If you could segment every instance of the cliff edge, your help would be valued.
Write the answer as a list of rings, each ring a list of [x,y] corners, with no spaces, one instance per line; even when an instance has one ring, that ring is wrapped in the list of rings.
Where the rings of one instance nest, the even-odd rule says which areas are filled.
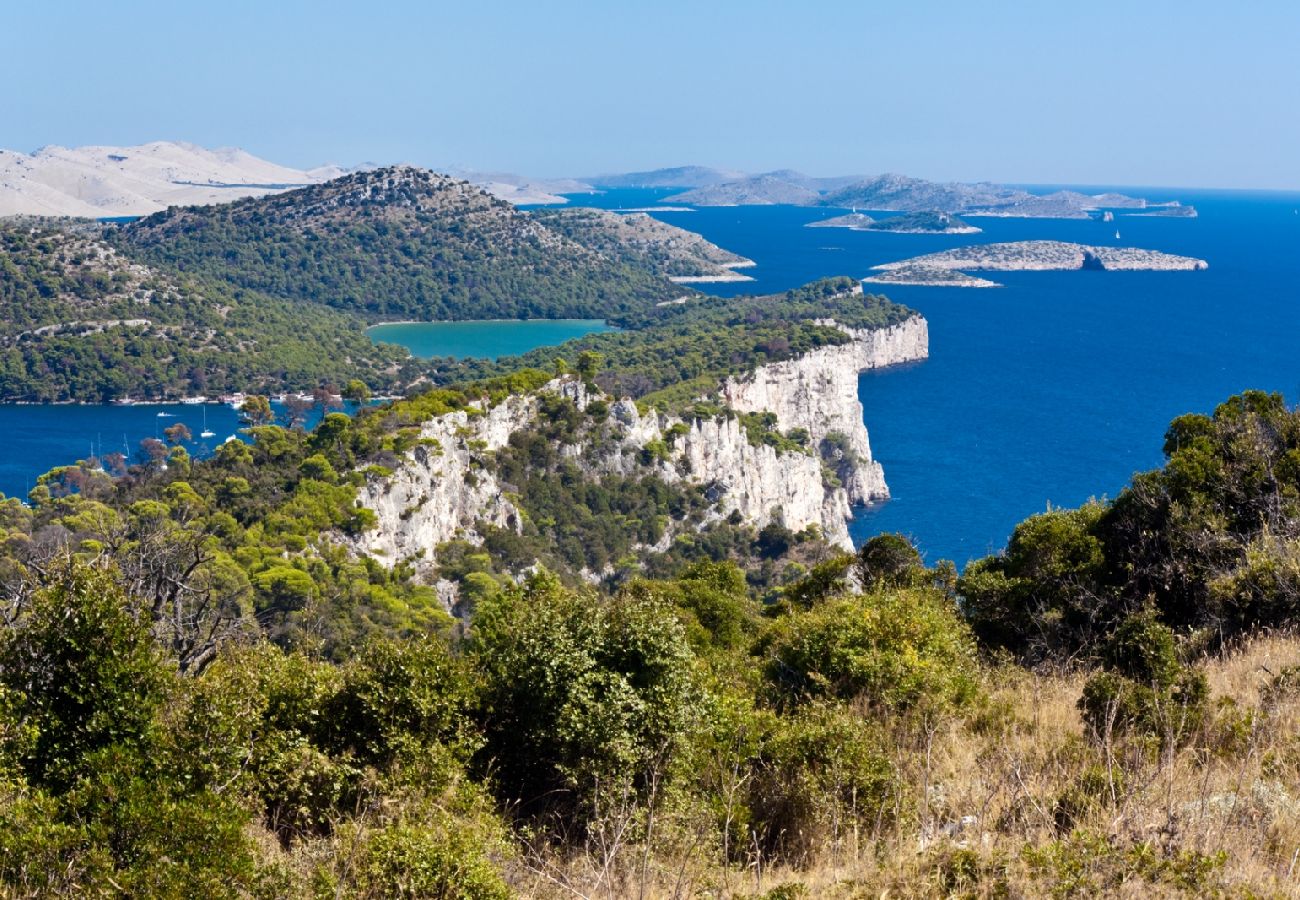
[[[487,525],[519,531],[527,515],[493,466],[493,456],[518,432],[537,431],[548,403],[558,397],[571,401],[589,422],[559,449],[591,480],[609,476],[652,477],[699,491],[707,510],[702,519],[669,522],[661,542],[665,548],[675,534],[732,517],[761,528],[776,518],[796,533],[815,525],[829,543],[851,549],[847,525],[854,505],[886,499],[889,495],[881,465],[874,460],[857,390],[859,372],[924,359],[928,354],[928,323],[919,314],[887,328],[857,330],[839,327],[853,339],[841,345],[822,347],[792,359],[762,366],[746,377],[727,379],[716,397],[718,414],[681,416],[641,409],[630,399],[614,400],[572,376],[558,377],[534,393],[513,396],[489,408],[449,413],[424,422],[418,443],[392,472],[372,475],[361,490],[358,502],[376,513],[379,528],[366,534],[356,547],[389,565],[408,559],[431,568],[439,545],[455,538],[480,543],[480,530]],[[745,417],[764,413],[786,437],[778,446],[755,439]],[[585,573],[594,579],[608,573]]]

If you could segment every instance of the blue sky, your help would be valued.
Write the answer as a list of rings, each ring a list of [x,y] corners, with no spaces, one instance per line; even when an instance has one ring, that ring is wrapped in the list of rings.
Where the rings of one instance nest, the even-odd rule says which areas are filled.
[[[6,4],[0,31],[0,147],[29,151],[44,144],[129,143],[175,138],[210,145],[236,145],[288,165],[398,161],[506,170],[541,175],[579,175],[691,163],[759,170],[789,166],[816,174],[901,172],[937,179],[1300,189],[1300,3],[1137,0],[1082,3],[917,0],[580,2],[388,2],[47,0]]]

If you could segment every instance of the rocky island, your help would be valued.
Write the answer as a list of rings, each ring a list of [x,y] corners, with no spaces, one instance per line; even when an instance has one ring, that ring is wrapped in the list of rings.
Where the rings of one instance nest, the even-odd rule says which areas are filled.
[[[940,211],[925,211],[894,216],[878,220],[856,211],[848,214],[810,223],[805,227],[836,227],[859,231],[870,231],[900,234],[970,234],[979,233],[983,230],[973,226],[956,216]]]
[[[1036,240],[980,245],[949,250],[876,266],[875,270],[884,272],[901,270],[932,269],[994,271],[1059,271],[1082,270],[1129,271],[1187,271],[1208,269],[1208,263],[1204,260],[1145,249],[1102,247],[1048,240]]]
[[[1195,218],[1199,216],[1195,207],[1174,201],[1170,203],[1146,208],[1139,212],[1124,213],[1125,216],[1134,217],[1188,218]]]

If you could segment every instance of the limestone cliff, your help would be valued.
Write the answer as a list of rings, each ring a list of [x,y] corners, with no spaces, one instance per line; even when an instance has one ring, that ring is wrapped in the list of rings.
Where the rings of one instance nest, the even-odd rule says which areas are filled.
[[[856,386],[860,371],[926,358],[928,351],[927,321],[916,315],[890,328],[857,331],[842,328],[853,340],[841,345],[820,348],[797,358],[761,367],[745,378],[729,379],[718,397],[729,409],[716,416],[687,420],[653,411],[643,412],[629,399],[611,402],[571,377],[556,379],[541,390],[565,395],[584,411],[596,400],[609,404],[609,415],[564,450],[594,477],[604,473],[656,475],[669,483],[684,481],[699,486],[710,503],[712,521],[736,514],[760,528],[777,516],[795,532],[816,525],[831,543],[851,547],[847,526],[853,505],[889,497],[881,466],[873,458]],[[418,557],[429,563],[438,544],[459,536],[475,542],[478,522],[519,529],[524,516],[492,472],[491,453],[504,446],[513,432],[533,427],[539,406],[538,396],[515,396],[487,410],[446,414],[423,424],[420,443],[392,474],[373,476],[360,492],[360,504],[377,512],[379,528],[365,536],[359,547],[389,564]],[[771,412],[783,434],[800,428],[809,436],[805,451],[784,451],[751,440],[737,413]]]

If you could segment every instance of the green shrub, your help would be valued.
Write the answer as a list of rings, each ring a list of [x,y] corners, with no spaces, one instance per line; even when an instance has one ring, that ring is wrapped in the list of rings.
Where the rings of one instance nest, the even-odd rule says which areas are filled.
[[[649,592],[631,592],[608,599],[567,591],[554,576],[541,572],[520,588],[506,590],[480,606],[469,650],[484,679],[480,708],[486,742],[479,754],[480,765],[493,773],[502,799],[518,804],[521,812],[534,815],[551,810],[569,818],[565,824],[580,827],[594,791],[601,786],[643,782],[649,770],[671,757],[700,714],[692,656],[682,626],[665,601]]]
[[[809,611],[793,613],[778,622],[766,641],[766,677],[775,701],[784,708],[823,698],[860,701],[881,712],[917,710],[941,712],[965,706],[977,693],[974,647],[967,629],[950,603],[933,589],[915,589],[850,597],[825,603]]]
[[[1102,655],[1107,669],[1094,675],[1086,682],[1078,706],[1091,733],[1100,740],[1114,735],[1153,738],[1162,743],[1181,744],[1198,733],[1208,711],[1208,687],[1204,674],[1179,663],[1173,632],[1159,622],[1154,611],[1146,610],[1126,618],[1105,644]]]

